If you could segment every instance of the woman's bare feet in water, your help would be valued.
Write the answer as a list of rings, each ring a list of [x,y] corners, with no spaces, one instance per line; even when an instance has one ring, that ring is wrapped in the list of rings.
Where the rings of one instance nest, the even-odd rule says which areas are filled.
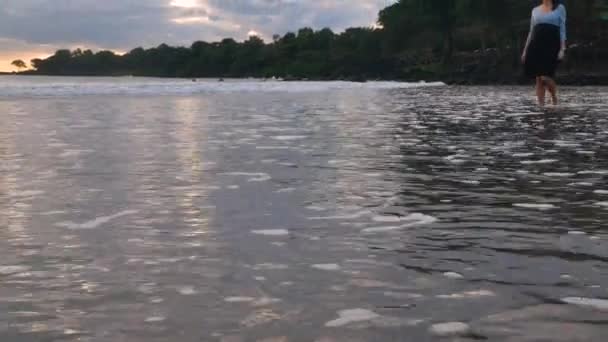
[[[552,103],[554,106],[558,105],[557,89],[557,85],[555,81],[551,78],[550,77],[542,76],[541,78],[542,82],[551,95]]]

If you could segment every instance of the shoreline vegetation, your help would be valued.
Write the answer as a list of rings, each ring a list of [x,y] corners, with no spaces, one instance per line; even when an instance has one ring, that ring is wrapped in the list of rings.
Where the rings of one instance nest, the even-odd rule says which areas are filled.
[[[47,59],[33,59],[30,64],[32,69],[17,73],[23,75],[98,76],[134,76],[196,78],[280,78],[286,80],[345,80],[363,82],[370,80],[424,81],[441,81],[451,84],[526,84],[520,64],[521,51],[529,29],[529,15],[535,1],[507,0],[402,0],[380,11],[377,26],[370,28],[350,28],[341,33],[335,33],[328,28],[317,30],[302,28],[297,32],[273,36],[272,42],[266,42],[254,35],[241,43],[229,38],[213,43],[198,41],[187,47],[174,47],[164,44],[148,49],[136,48],[121,56],[110,51],[72,50],[59,50]],[[565,4],[568,10],[568,50],[566,59],[559,68],[558,79],[561,84],[580,85],[608,85],[608,0],[566,0]]]

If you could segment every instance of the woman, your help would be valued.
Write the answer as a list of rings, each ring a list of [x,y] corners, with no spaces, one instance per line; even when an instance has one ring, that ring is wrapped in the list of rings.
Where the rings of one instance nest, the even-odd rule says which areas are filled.
[[[553,104],[556,105],[558,101],[557,96],[557,85],[554,79],[555,72],[559,61],[563,59],[566,51],[566,7],[557,0],[543,0],[541,5],[534,8],[532,12],[530,30],[522,56],[522,62],[524,63],[526,75],[536,79],[536,93],[538,101],[541,106],[545,104],[545,95],[547,89],[550,92]]]

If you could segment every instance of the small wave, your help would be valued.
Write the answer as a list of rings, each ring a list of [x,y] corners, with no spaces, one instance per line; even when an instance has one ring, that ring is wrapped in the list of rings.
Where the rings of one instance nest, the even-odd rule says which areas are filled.
[[[91,77],[35,77],[22,76],[20,77],[6,77],[0,78],[0,98],[20,96],[25,97],[64,97],[90,95],[109,95],[140,96],[153,95],[182,95],[228,93],[298,93],[321,92],[332,90],[375,89],[397,89],[446,86],[441,82],[408,82],[377,81],[362,83],[339,81],[308,81],[286,82],[265,82],[261,80],[230,80],[223,82],[207,79],[194,82],[190,80],[177,79]]]

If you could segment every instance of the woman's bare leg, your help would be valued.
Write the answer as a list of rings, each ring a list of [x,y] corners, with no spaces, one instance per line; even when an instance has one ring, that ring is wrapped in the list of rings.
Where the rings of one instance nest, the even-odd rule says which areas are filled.
[[[545,85],[543,81],[542,77],[536,77],[536,93],[539,105],[542,106],[546,105],[545,104]]]
[[[557,85],[555,81],[552,78],[548,77],[542,77],[544,78],[544,82],[551,95],[553,105],[557,105],[558,103],[557,90]]]

